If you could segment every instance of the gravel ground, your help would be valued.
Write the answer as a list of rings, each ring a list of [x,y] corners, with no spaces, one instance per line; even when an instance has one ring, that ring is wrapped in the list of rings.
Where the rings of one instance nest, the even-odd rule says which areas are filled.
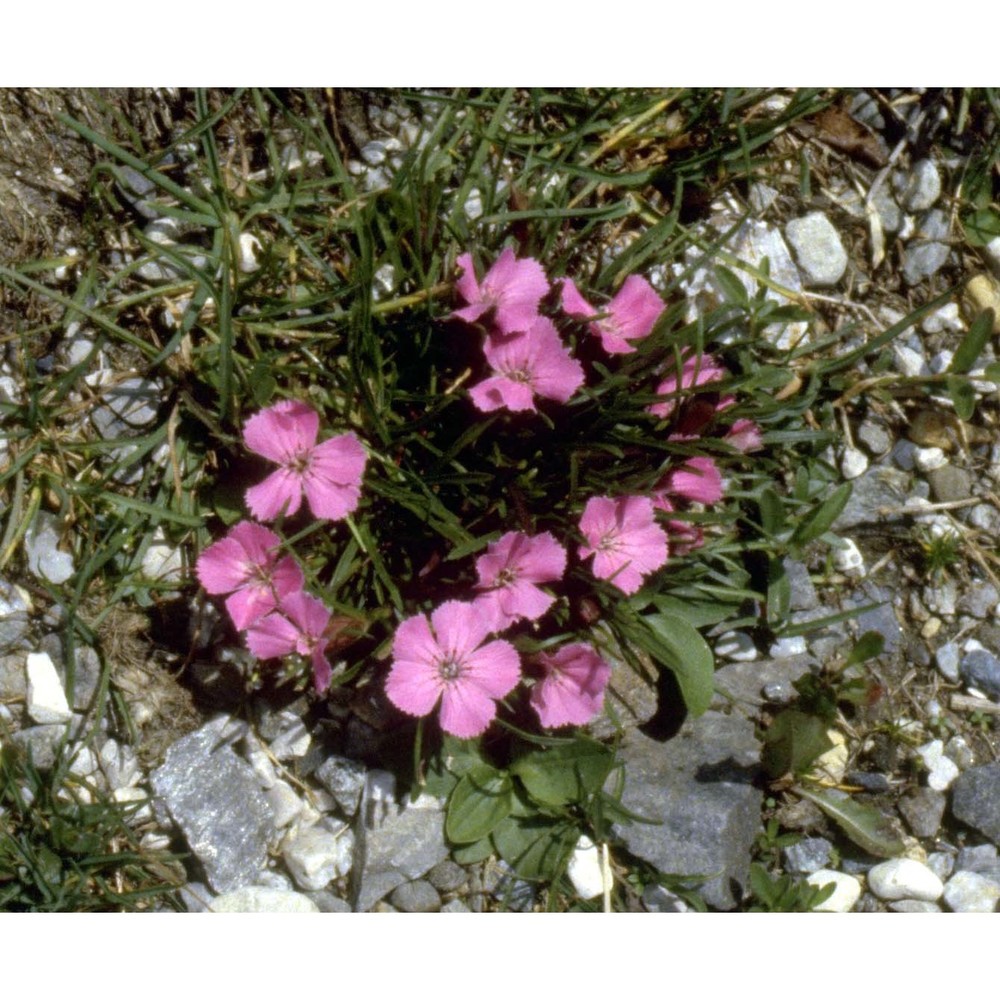
[[[699,222],[707,239],[729,232],[728,252],[755,265],[767,255],[778,298],[802,304],[816,316],[814,337],[855,322],[859,336],[872,337],[938,296],[942,302],[873,361],[854,365],[834,413],[843,434],[827,458],[854,487],[852,499],[832,527],[840,547],[788,565],[793,618],[804,623],[856,609],[855,615],[765,648],[751,631],[712,636],[719,668],[713,709],[665,747],[633,728],[623,745],[631,783],[624,803],[664,824],[618,830],[631,859],[671,873],[725,872],[700,890],[711,909],[747,908],[752,857],[779,874],[838,887],[821,908],[862,911],[994,911],[1000,898],[1000,580],[1000,445],[992,336],[972,368],[977,404],[969,420],[960,419],[942,378],[940,392],[926,392],[927,379],[945,373],[975,314],[1000,304],[1000,241],[971,247],[956,220],[955,199],[975,144],[973,127],[959,135],[954,92],[851,91],[833,108],[778,137],[776,167],[765,185],[717,190]],[[85,764],[120,801],[156,799],[136,815],[146,847],[178,845],[194,852],[182,897],[190,910],[451,911],[535,907],[538,891],[491,861],[462,868],[447,857],[441,804],[430,796],[402,806],[394,797],[392,775],[378,768],[379,720],[371,705],[254,702],[232,711],[242,697],[238,651],[204,650],[183,664],[167,635],[211,636],[212,608],[183,602],[163,612],[124,606],[104,621],[102,639],[115,651],[114,683],[131,708],[138,731],[133,746],[109,738]],[[148,139],[173,129],[184,95],[142,91],[104,95],[107,107],[72,92],[5,92],[0,103],[0,265],[37,257],[68,258],[84,237],[80,225],[94,152],[54,118],[63,109],[110,134],[119,126],[112,104]],[[25,577],[0,572],[0,722],[42,761],[95,690],[96,671],[80,653],[68,702],[63,653],[39,583],[65,580],[74,570],[54,519],[39,517],[25,537]],[[877,809],[906,855],[889,861],[860,851],[821,809],[760,769],[762,731],[794,697],[801,677],[833,687],[854,639],[871,631],[882,637],[882,652],[869,662],[855,712],[831,721],[833,747],[819,761],[832,783]],[[351,170],[374,187],[393,169],[393,157],[419,138],[419,123],[387,94],[340,93],[338,109]],[[94,425],[107,439],[151,424],[163,389],[126,350],[93,366]],[[87,355],[83,333],[73,340],[27,346],[42,373]],[[597,849],[580,844],[574,884],[585,898],[601,875]],[[184,562],[166,543],[156,543],[145,554],[162,578],[181,580]],[[687,910],[685,898],[662,889],[634,895],[634,910]],[[685,287],[692,312],[719,299],[711,275],[696,271]],[[15,347],[9,343],[0,392],[15,400],[27,390]],[[711,796],[699,777],[705,767],[728,768]],[[0,299],[0,321],[13,328],[22,318]],[[142,214],[142,189],[122,190]],[[142,471],[124,461],[121,481]],[[635,723],[647,722],[653,712],[638,708]],[[775,338],[803,335],[787,325]]]

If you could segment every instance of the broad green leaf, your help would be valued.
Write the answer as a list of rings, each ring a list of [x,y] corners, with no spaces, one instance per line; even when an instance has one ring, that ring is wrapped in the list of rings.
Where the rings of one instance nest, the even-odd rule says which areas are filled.
[[[717,600],[710,600],[694,598],[679,598],[672,595],[657,595],[651,601],[658,610],[668,614],[681,617],[695,628],[699,628],[717,624],[722,621],[727,621],[737,616],[740,607],[744,598],[734,595],[729,599],[720,596]]]
[[[500,821],[509,815],[512,804],[512,782],[510,776],[487,765],[478,765],[464,775],[457,784],[449,799],[446,816],[445,831],[449,840],[457,844],[469,844],[480,840],[490,834]]]
[[[1000,214],[990,208],[984,208],[971,213],[964,217],[962,221],[965,228],[968,241],[972,246],[981,246],[989,243],[1000,234]]]
[[[519,778],[530,796],[544,805],[558,806],[581,800],[596,792],[603,786],[614,760],[613,751],[596,741],[581,738],[570,744],[529,753],[517,760],[511,767],[511,773]]]
[[[990,341],[995,316],[993,310],[988,308],[982,311],[971,324],[968,331],[956,350],[948,370],[950,374],[962,375],[968,372],[973,368],[986,345]]]
[[[984,373],[987,380],[996,383],[1000,383],[1000,362],[994,362],[986,366]]]
[[[780,498],[772,488],[768,486],[761,490],[758,499],[758,504],[761,520],[761,524],[765,534],[771,537],[775,537],[784,525],[785,519],[783,504]]]
[[[969,380],[963,377],[955,375],[949,375],[946,381],[947,390],[954,405],[956,414],[960,420],[969,420],[975,411],[976,399],[975,390]]]
[[[645,629],[636,630],[641,644],[652,657],[675,674],[688,711],[694,717],[704,713],[710,704],[713,692],[714,659],[711,650],[703,638],[691,624],[681,617],[661,612],[640,617]]]
[[[885,639],[881,633],[874,631],[868,631],[861,636],[848,656],[845,662],[844,667],[865,662],[880,655],[884,648]]]
[[[815,804],[830,818],[835,821],[849,838],[868,853],[880,857],[895,857],[903,853],[905,845],[896,834],[887,818],[874,806],[856,801],[846,794],[833,789],[800,786],[796,785],[795,791]]]
[[[781,712],[775,717],[765,735],[762,762],[766,772],[774,779],[789,774],[800,774],[807,770],[816,758],[834,745],[827,735],[827,723],[819,717],[795,710],[790,709]]]
[[[829,529],[848,503],[853,488],[851,483],[845,483],[840,486],[817,508],[807,515],[795,531],[790,541],[793,546],[802,546],[820,537]]]
[[[575,825],[561,821],[519,820],[509,816],[493,830],[492,838],[498,854],[511,866],[519,877],[530,880],[553,880],[563,868],[580,835],[580,831]]]
[[[490,857],[495,851],[492,839],[488,836],[476,842],[455,847],[452,852],[452,856],[457,863],[463,865],[471,865],[482,861]]]

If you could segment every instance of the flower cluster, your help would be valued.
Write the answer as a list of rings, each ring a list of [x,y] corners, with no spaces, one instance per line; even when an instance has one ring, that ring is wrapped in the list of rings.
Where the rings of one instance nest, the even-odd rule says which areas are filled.
[[[207,594],[229,594],[224,603],[236,629],[246,634],[247,647],[260,659],[277,658],[295,652],[310,660],[316,692],[325,692],[332,674],[326,654],[331,613],[320,600],[305,592],[305,575],[292,555],[280,556],[281,540],[275,532],[253,521],[240,521],[221,539],[202,551],[195,571]],[[317,444],[320,416],[305,403],[284,400],[252,416],[244,427],[244,443],[252,451],[278,464],[280,468],[246,492],[246,502],[252,514],[263,521],[296,514],[304,496],[314,517],[340,521],[357,508],[367,455],[359,440],[349,432]]]

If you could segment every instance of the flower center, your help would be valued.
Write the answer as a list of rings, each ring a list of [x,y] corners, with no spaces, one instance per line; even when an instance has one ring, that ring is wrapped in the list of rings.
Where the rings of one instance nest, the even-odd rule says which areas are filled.
[[[514,582],[517,578],[514,569],[506,567],[498,573],[494,583],[494,587],[504,587]]]
[[[307,451],[293,456],[288,465],[288,468],[297,475],[304,475],[308,469],[310,464],[310,453]]]
[[[460,664],[454,660],[449,659],[440,662],[439,667],[439,674],[444,681],[451,681],[458,678],[461,671]]]
[[[532,379],[531,373],[522,369],[517,369],[506,372],[507,377],[516,382],[522,383],[527,385],[531,385]]]
[[[620,539],[614,535],[607,535],[600,540],[597,546],[598,550],[603,552],[612,551],[617,551],[620,547]]]

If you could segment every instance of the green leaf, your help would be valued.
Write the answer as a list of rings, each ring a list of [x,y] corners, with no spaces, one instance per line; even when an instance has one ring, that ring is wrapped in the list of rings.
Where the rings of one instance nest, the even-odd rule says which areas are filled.
[[[844,483],[835,490],[821,505],[806,516],[796,529],[790,541],[793,546],[802,546],[820,537],[829,529],[848,503],[853,488],[851,483]]]
[[[652,604],[659,610],[668,614],[681,617],[695,628],[709,626],[736,617],[743,600],[739,596],[728,600],[721,597],[717,600],[708,600],[692,598],[681,598],[671,595],[658,595],[652,599]]]
[[[963,223],[969,243],[974,246],[981,246],[989,243],[1000,234],[1000,214],[989,208],[984,208],[971,213],[963,218]]]
[[[452,852],[452,856],[457,863],[463,865],[469,865],[481,862],[493,855],[495,851],[492,839],[488,836],[476,842],[455,847]]]
[[[508,817],[493,830],[492,838],[498,854],[511,866],[519,877],[530,880],[552,880],[562,871],[580,835],[579,829],[574,825],[564,821],[538,820],[524,820]]]
[[[744,306],[748,303],[748,296],[745,286],[735,273],[723,266],[716,266],[715,273],[727,302],[733,305]]]
[[[690,623],[678,616],[663,612],[639,617],[645,628],[636,630],[636,634],[641,637],[639,643],[659,663],[674,672],[688,711],[693,716],[699,716],[707,710],[713,693],[714,659],[711,650],[704,639]]]
[[[958,375],[967,373],[972,369],[986,345],[990,341],[995,316],[993,310],[988,308],[982,311],[971,324],[968,331],[956,350],[948,370],[949,373]]]
[[[778,625],[786,618],[790,610],[791,594],[791,585],[782,558],[771,558],[768,564],[767,619],[772,626]]]
[[[984,372],[986,380],[996,383],[1000,383],[1000,362],[994,362],[988,365],[987,365]]]
[[[976,399],[976,393],[971,383],[966,378],[955,375],[949,375],[946,381],[947,389],[955,408],[956,414],[960,420],[969,420],[975,411]]]
[[[807,770],[816,758],[834,745],[827,735],[827,724],[822,718],[792,709],[781,712],[775,717],[765,735],[762,762],[766,772],[774,779],[789,774],[800,774]]]
[[[582,800],[595,793],[602,787],[614,762],[614,754],[609,748],[593,740],[581,738],[570,744],[531,752],[518,759],[511,767],[511,773],[520,779],[529,795],[543,805],[558,806]]]
[[[488,765],[478,765],[464,775],[457,784],[449,799],[444,830],[449,840],[457,844],[470,844],[488,836],[493,830],[511,811],[513,786],[510,776]]]
[[[859,639],[845,661],[844,667],[865,662],[880,655],[884,648],[885,639],[881,633],[874,631],[866,631]]]
[[[856,801],[846,794],[833,789],[825,789],[814,787],[795,786],[795,791],[818,806],[826,815],[837,823],[848,837],[869,854],[880,857],[895,857],[903,853],[905,845],[896,834],[887,818],[873,806]]]
[[[780,498],[772,488],[768,486],[759,491],[758,504],[762,527],[765,534],[770,537],[775,537],[785,524],[784,506]]]

